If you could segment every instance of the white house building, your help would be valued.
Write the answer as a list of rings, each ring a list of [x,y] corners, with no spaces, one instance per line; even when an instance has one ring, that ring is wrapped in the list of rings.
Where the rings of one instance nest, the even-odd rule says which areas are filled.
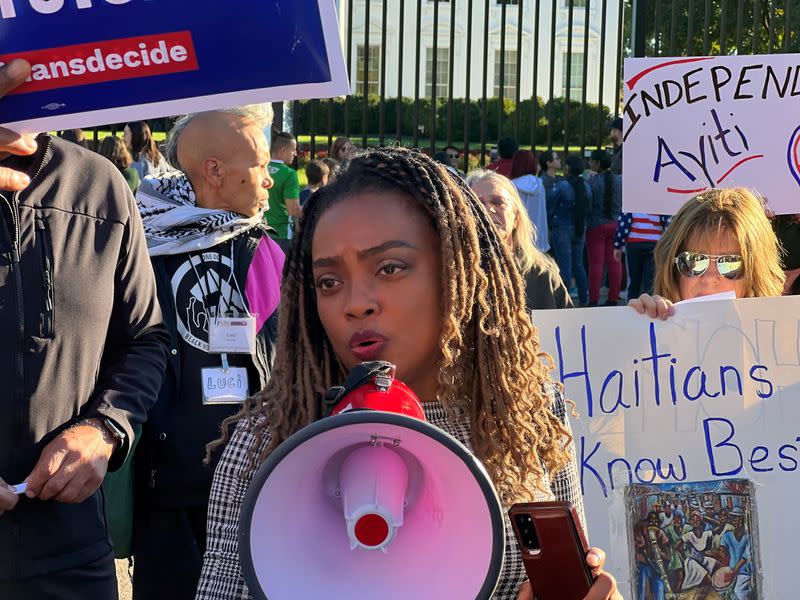
[[[339,0],[340,27],[347,57],[348,4],[352,4],[352,41],[349,66],[352,91],[362,94],[366,83],[368,93],[379,94],[381,87],[381,53],[386,52],[384,91],[387,97],[403,96],[414,97],[417,84],[419,97],[431,97],[433,81],[434,34],[438,29],[435,56],[437,62],[436,97],[447,98],[452,68],[453,97],[464,98],[468,94],[471,99],[482,98],[485,77],[487,97],[499,96],[503,30],[502,15],[505,2],[504,97],[515,99],[518,87],[521,99],[530,98],[534,92],[534,63],[537,67],[535,93],[546,102],[551,96],[551,76],[553,97],[565,97],[569,86],[571,99],[582,101],[585,69],[586,101],[596,103],[600,98],[601,76],[601,44],[606,45],[602,69],[602,100],[614,113],[617,99],[618,27],[621,0],[573,0],[572,28],[570,37],[569,0],[545,0],[538,3],[538,27],[536,13],[536,0],[489,0],[488,13],[488,43],[484,70],[484,50],[487,0],[473,0],[470,15],[468,0],[387,0],[387,18],[383,24],[383,0]],[[401,26],[400,9],[402,3],[402,90],[398,85],[400,81]],[[420,46],[419,82],[415,81],[417,42]],[[451,66],[451,27],[455,29]],[[603,7],[606,3],[605,22],[605,40],[603,40]],[[439,7],[438,24],[434,22],[435,3]],[[451,18],[451,2],[455,2],[455,22]],[[368,57],[368,73],[365,79],[364,56]],[[382,29],[386,26],[385,49],[382,45]],[[467,51],[471,56],[470,69],[467,73]],[[468,46],[468,27],[471,20],[471,38]],[[518,51],[518,32],[521,27],[521,45]],[[518,14],[520,1],[523,5],[521,21]],[[567,79],[568,55],[572,66]],[[519,80],[516,75],[518,61],[521,66]],[[589,5],[588,23],[585,17],[587,1]],[[421,7],[418,32],[418,6]]]

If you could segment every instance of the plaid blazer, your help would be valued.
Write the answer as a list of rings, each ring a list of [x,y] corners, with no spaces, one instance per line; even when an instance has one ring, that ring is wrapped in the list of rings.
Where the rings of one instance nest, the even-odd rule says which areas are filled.
[[[215,471],[209,502],[207,524],[207,545],[196,600],[243,600],[252,598],[244,581],[239,561],[238,546],[238,534],[240,509],[253,473],[247,469],[247,454],[255,439],[245,419],[236,426]],[[499,582],[492,600],[516,600],[519,587],[527,578],[509,519],[505,514],[506,536],[505,559]],[[532,490],[532,501],[564,500],[575,504],[585,529],[583,504],[573,444],[570,449],[573,459],[566,468],[545,482],[550,494]],[[438,402],[423,403],[428,422],[442,429],[471,449],[469,424],[463,421],[455,422],[448,418],[442,406]],[[569,427],[563,395],[554,385],[548,385],[545,390],[552,400],[554,413]],[[258,452],[266,445],[265,440]]]

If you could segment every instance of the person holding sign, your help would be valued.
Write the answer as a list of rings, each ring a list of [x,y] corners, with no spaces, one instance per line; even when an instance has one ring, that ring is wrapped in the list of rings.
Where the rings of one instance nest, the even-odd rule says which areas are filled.
[[[397,365],[397,375],[422,399],[427,419],[467,445],[484,464],[506,506],[519,500],[558,498],[583,506],[562,392],[550,379],[548,366],[541,359],[537,334],[524,310],[523,283],[510,248],[505,245],[487,213],[469,188],[423,154],[399,148],[374,150],[355,158],[335,181],[319,191],[301,217],[301,226],[287,256],[274,375],[266,388],[247,401],[238,415],[226,421],[219,445],[227,443],[214,477],[209,508],[208,544],[197,600],[249,598],[238,560],[238,525],[243,500],[256,469],[290,435],[323,416],[323,391],[345,379],[346,372],[364,360],[385,360]],[[533,600],[514,536],[508,531],[504,565],[495,600]],[[586,557],[597,578],[586,600],[621,600],[614,579],[602,570],[605,554],[594,548]]]
[[[283,254],[270,236],[263,217],[271,181],[267,167],[270,157],[264,132],[273,117],[268,103],[189,115],[176,122],[167,149],[169,162],[182,170],[144,180],[137,197],[157,281],[159,299],[171,337],[165,381],[155,405],[149,412],[136,456],[136,506],[133,532],[135,561],[133,588],[135,598],[193,599],[205,548],[206,509],[213,470],[202,463],[206,444],[218,436],[220,423],[239,409],[243,400],[268,382],[272,365]]]
[[[734,292],[737,298],[780,296],[784,288],[785,275],[781,267],[777,240],[766,215],[763,201],[745,188],[712,189],[687,201],[676,214],[655,248],[655,270],[654,295],[644,294],[629,301],[629,306],[639,313],[663,320],[674,314],[674,302],[725,292]]]
[[[0,599],[117,599],[117,585],[101,486],[106,473],[122,467],[132,447],[134,428],[144,420],[162,382],[168,337],[157,301],[155,279],[149,262],[141,222],[129,187],[117,169],[104,158],[76,144],[46,135],[21,135],[0,126],[0,296],[0,372],[4,388],[0,398]],[[30,74],[30,64],[16,59],[0,69],[0,98],[22,84]]]

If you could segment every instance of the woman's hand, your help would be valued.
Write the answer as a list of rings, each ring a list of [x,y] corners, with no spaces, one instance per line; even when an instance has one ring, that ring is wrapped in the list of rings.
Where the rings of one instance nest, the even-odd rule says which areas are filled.
[[[615,579],[609,574],[602,570],[605,560],[605,553],[600,549],[592,547],[587,555],[586,561],[592,570],[592,574],[596,579],[590,590],[583,600],[624,600],[617,588]],[[530,582],[525,581],[520,588],[518,596],[518,600],[534,600],[532,589]]]
[[[669,317],[675,314],[674,304],[669,300],[657,295],[642,294],[638,299],[629,300],[628,306],[640,314],[646,315],[653,319],[665,320]]]
[[[583,600],[624,600],[622,596],[618,591],[616,582],[613,576],[603,570],[606,556],[603,550],[596,548],[591,548],[587,556],[586,562],[592,569],[592,574],[596,579],[589,592]]]
[[[529,581],[525,581],[521,586],[518,595],[518,600],[534,600],[534,598],[531,585]]]
[[[621,262],[622,255],[622,251],[621,249],[615,248],[613,251],[613,260],[616,262]]]

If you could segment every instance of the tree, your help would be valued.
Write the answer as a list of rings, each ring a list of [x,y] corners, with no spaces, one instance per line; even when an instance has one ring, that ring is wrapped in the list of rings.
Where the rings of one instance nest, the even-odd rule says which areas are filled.
[[[646,0],[647,8],[645,36],[645,55],[652,56],[753,54],[795,52],[800,48],[800,4],[793,0]],[[627,44],[626,55],[631,56],[630,31],[630,16],[632,12],[632,0],[625,0],[627,18],[625,23]]]

